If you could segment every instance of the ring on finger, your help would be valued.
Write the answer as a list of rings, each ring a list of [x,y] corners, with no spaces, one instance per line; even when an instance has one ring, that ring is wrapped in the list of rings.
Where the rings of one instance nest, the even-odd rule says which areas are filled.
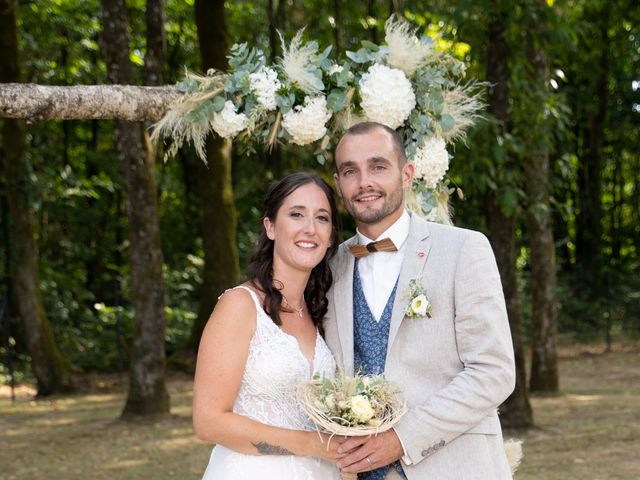
[[[369,466],[373,465],[372,464],[371,460],[370,459],[368,455],[366,458],[366,460]]]

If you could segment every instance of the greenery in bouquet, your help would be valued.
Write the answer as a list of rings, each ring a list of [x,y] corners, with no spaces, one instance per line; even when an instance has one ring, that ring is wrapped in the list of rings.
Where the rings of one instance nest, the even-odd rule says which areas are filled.
[[[221,137],[240,140],[245,144],[264,143],[269,149],[278,143],[308,145],[317,142],[316,157],[321,164],[325,164],[332,139],[354,124],[363,121],[374,121],[387,125],[400,133],[409,159],[415,165],[415,176],[408,203],[413,210],[430,220],[448,222],[448,197],[452,191],[444,180],[450,161],[447,145],[464,138],[465,133],[479,117],[483,104],[479,97],[479,84],[474,82],[463,83],[466,65],[439,46],[437,40],[425,35],[418,37],[416,29],[404,20],[392,17],[385,24],[385,45],[378,45],[363,39],[359,50],[346,52],[346,58],[331,59],[331,46],[321,50],[316,41],[304,42],[301,29],[287,46],[283,38],[283,56],[273,65],[267,65],[265,53],[246,44],[233,45],[229,57],[229,72],[210,71],[204,76],[188,72],[178,88],[185,93],[154,128],[154,141],[170,136],[174,140],[167,151],[167,156],[173,156],[185,141],[193,143],[199,156],[206,162],[204,147],[205,137],[212,132]]]
[[[347,435],[367,435],[382,432],[392,427],[406,412],[406,403],[399,387],[381,376],[365,375],[357,375],[351,378],[339,372],[334,378],[321,377],[316,374],[311,380],[300,385],[298,392],[298,399],[310,418],[321,428],[329,433]]]

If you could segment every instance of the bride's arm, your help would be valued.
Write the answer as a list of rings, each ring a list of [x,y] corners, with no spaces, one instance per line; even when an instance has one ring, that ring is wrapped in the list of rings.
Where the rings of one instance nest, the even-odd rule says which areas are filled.
[[[333,460],[342,457],[335,452],[341,441],[334,437],[327,448],[327,437],[322,444],[317,433],[284,429],[267,425],[234,413],[232,409],[239,390],[248,355],[250,342],[256,327],[256,308],[248,293],[240,288],[228,292],[220,299],[204,330],[199,348],[194,383],[193,408],[193,427],[198,438],[207,442],[219,444],[241,453],[257,455],[268,454],[313,456]]]

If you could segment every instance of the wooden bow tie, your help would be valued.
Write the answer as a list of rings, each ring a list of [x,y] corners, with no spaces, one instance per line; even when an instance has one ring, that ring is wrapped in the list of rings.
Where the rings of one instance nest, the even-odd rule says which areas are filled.
[[[397,248],[391,239],[385,238],[378,241],[368,243],[367,245],[355,244],[351,245],[348,247],[352,254],[357,258],[365,257],[371,253],[376,252],[386,252],[397,251]]]

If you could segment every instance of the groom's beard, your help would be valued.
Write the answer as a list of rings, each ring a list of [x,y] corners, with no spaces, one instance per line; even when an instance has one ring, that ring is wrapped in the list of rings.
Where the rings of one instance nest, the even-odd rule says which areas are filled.
[[[404,194],[401,183],[398,188],[387,195],[384,191],[371,189],[364,192],[360,192],[349,199],[343,199],[345,208],[350,215],[358,222],[366,224],[376,224],[397,211],[402,206],[404,199]],[[358,204],[357,198],[373,193],[380,195],[383,200],[383,204],[379,208],[375,209],[369,208],[365,206],[363,210]]]

